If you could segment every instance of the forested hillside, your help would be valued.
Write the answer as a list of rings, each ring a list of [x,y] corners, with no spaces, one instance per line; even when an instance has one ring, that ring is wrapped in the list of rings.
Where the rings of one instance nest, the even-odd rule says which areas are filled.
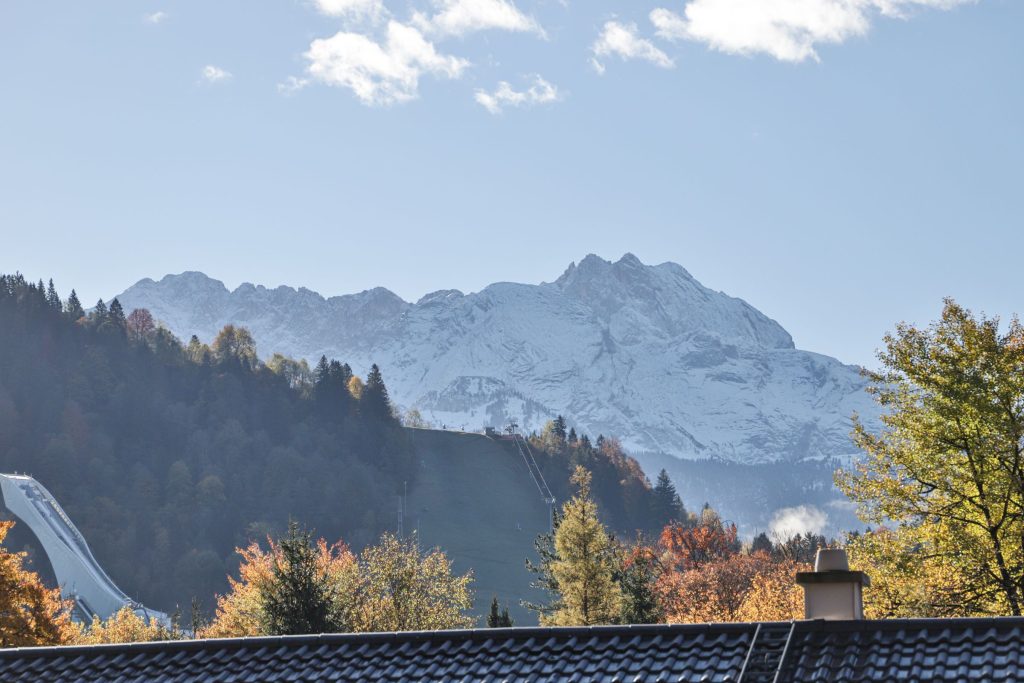
[[[380,371],[374,365],[364,382],[343,362],[323,360],[315,369],[281,355],[261,363],[248,330],[227,325],[209,347],[193,337],[186,345],[157,325],[144,308],[127,314],[116,300],[86,313],[73,291],[65,302],[54,289],[16,276],[0,276],[0,471],[29,472],[51,490],[85,536],[101,564],[126,592],[153,606],[169,611],[197,596],[209,607],[214,593],[227,590],[226,575],[238,565],[234,548],[285,529],[290,518],[316,529],[316,534],[360,547],[395,525],[395,497],[405,484],[415,489],[419,462],[406,432],[394,415]],[[608,439],[595,446],[564,433],[564,422],[538,438],[543,468],[560,498],[574,464],[581,462],[594,469],[598,500],[613,526],[623,531],[658,527],[656,498],[638,466]]]
[[[86,537],[99,561],[128,594],[165,609],[197,596],[207,601],[226,586],[225,576],[234,565],[233,548],[270,531],[281,531],[291,516],[315,527],[319,533],[358,545],[371,540],[391,522],[392,503],[402,481],[414,481],[414,459],[399,423],[392,417],[379,373],[370,377],[357,401],[346,388],[351,371],[337,362],[318,377],[310,392],[289,372],[275,372],[257,361],[253,342],[242,329],[226,329],[209,349],[195,342],[185,347],[167,331],[154,327],[143,311],[126,316],[116,301],[85,316],[75,296],[63,304],[52,287],[47,291],[16,276],[0,278],[0,470],[30,472],[50,489]]]

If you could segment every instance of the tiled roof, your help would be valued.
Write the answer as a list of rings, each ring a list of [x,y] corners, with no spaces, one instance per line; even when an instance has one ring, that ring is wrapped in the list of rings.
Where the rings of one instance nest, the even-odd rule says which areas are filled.
[[[932,619],[842,622],[799,622],[783,668],[784,680],[814,682],[895,681],[1024,681],[1024,618],[987,618],[983,619]]]
[[[0,650],[0,680],[6,682],[69,681],[167,682],[220,681],[227,683],[302,681],[445,681],[476,682],[519,681],[621,682],[880,681],[1024,681],[1024,618],[838,622],[804,621],[790,623],[629,626],[581,628],[526,628],[390,634],[351,634]]]

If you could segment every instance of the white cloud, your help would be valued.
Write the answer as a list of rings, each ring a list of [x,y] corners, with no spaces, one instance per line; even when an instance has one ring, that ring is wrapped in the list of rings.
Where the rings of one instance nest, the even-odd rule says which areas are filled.
[[[783,61],[798,62],[817,58],[816,45],[837,44],[866,33],[875,14],[904,18],[915,8],[947,9],[977,0],[687,0],[682,15],[661,7],[652,11],[650,17],[660,37],[671,40],[690,40],[704,43],[717,50],[737,54],[765,53]]]
[[[417,98],[419,78],[425,73],[448,78],[458,78],[470,63],[462,59],[439,54],[431,43],[416,28],[393,21],[388,22],[385,41],[379,43],[360,33],[340,32],[332,37],[313,41],[305,55],[309,62],[308,73],[314,79],[327,84],[351,89],[360,101],[368,105],[387,105]]]
[[[207,65],[202,70],[202,79],[208,83],[217,83],[226,81],[232,79],[232,74],[229,72],[219,67],[212,65]]]
[[[510,83],[503,81],[499,82],[497,89],[489,93],[483,90],[477,90],[474,100],[493,114],[500,114],[505,107],[526,107],[555,102],[560,98],[557,88],[537,74],[533,79],[533,84],[527,89],[523,91],[515,91]]]
[[[305,88],[309,83],[309,79],[301,78],[294,76],[289,76],[282,82],[277,85],[277,91],[283,95],[291,95]]]
[[[605,66],[596,57],[617,56],[624,60],[641,59],[663,68],[671,68],[675,64],[667,55],[648,40],[640,37],[636,24],[626,24],[615,21],[607,21],[592,48],[595,58],[590,59],[592,64],[599,74],[604,74]]]
[[[810,533],[819,534],[826,526],[829,518],[827,513],[812,505],[801,505],[796,507],[778,509],[774,514],[769,526],[769,530],[773,536],[782,539],[787,539],[797,534]]]
[[[162,11],[158,11],[153,13],[145,15],[145,22],[152,24],[158,24],[162,22],[168,18],[168,14]]]
[[[486,30],[503,30],[513,32],[532,32],[544,37],[544,31],[534,18],[523,13],[509,0],[435,0],[436,13],[429,18],[421,13],[415,13],[413,21],[424,31],[441,36],[462,36],[474,32]]]
[[[382,0],[314,0],[314,4],[321,13],[329,16],[353,19],[360,19],[364,18],[375,20],[386,15],[387,11]]]

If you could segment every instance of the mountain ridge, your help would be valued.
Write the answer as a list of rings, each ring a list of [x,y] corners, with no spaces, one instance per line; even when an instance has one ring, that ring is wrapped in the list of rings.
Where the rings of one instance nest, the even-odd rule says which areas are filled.
[[[789,333],[777,322],[743,300],[705,287],[678,263],[646,265],[629,253],[613,263],[592,254],[570,264],[556,280],[535,285],[499,281],[472,293],[442,288],[411,303],[382,287],[327,298],[307,288],[267,287],[244,283],[233,290],[197,271],[140,281],[118,296],[127,309],[145,307],[179,336],[210,340],[225,323],[249,326],[266,357],[276,351],[315,362],[322,355],[343,359],[362,371],[373,361],[381,366],[397,404],[417,408],[434,423],[475,428],[514,420],[532,430],[559,412],[584,432],[619,436],[627,448],[690,458],[712,458],[748,463],[851,455],[849,416],[856,411],[872,422],[879,410],[865,393],[860,370],[824,355],[797,349]]]

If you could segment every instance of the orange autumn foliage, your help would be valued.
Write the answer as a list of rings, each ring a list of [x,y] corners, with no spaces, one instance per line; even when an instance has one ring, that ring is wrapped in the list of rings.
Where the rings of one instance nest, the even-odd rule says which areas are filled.
[[[255,541],[246,548],[235,549],[242,559],[239,569],[239,578],[228,577],[230,588],[226,595],[217,596],[217,604],[214,620],[199,635],[205,638],[242,637],[265,635],[262,621],[263,609],[259,591],[272,579],[274,560],[284,561],[280,546],[268,537],[269,550],[265,551]],[[339,584],[345,584],[355,569],[355,558],[347,546],[341,543],[330,546],[321,538],[316,545],[318,563],[323,571]]]
[[[61,599],[59,589],[46,589],[37,574],[24,568],[25,553],[11,553],[0,546],[0,648],[21,647],[68,644],[77,637],[78,629],[70,620],[70,603]],[[0,544],[4,541],[9,531],[14,525],[14,521],[2,521],[0,525]]]
[[[813,570],[811,565],[798,563],[790,560],[772,562],[763,566],[761,571],[754,576],[742,603],[736,615],[738,620],[743,622],[762,621],[786,621],[804,618],[804,601],[803,590],[795,581],[796,572]]]
[[[668,623],[691,623],[739,621],[741,608],[755,578],[767,570],[772,558],[762,552],[752,555],[736,554],[726,559],[709,562],[695,569],[668,572],[662,576],[658,586]]]
[[[677,524],[666,527],[660,537],[664,570],[657,581],[656,590],[668,623],[693,623],[749,621],[782,621],[801,618],[803,611],[802,590],[795,584],[795,573],[807,568],[791,560],[774,558],[767,552],[740,552],[735,525],[724,525],[714,517],[692,528]]]
[[[726,559],[736,554],[738,549],[737,530],[735,524],[723,525],[716,520],[696,526],[686,526],[677,522],[665,527],[660,537],[660,543],[667,553],[670,564],[677,571],[686,571],[696,569],[708,564]]]

